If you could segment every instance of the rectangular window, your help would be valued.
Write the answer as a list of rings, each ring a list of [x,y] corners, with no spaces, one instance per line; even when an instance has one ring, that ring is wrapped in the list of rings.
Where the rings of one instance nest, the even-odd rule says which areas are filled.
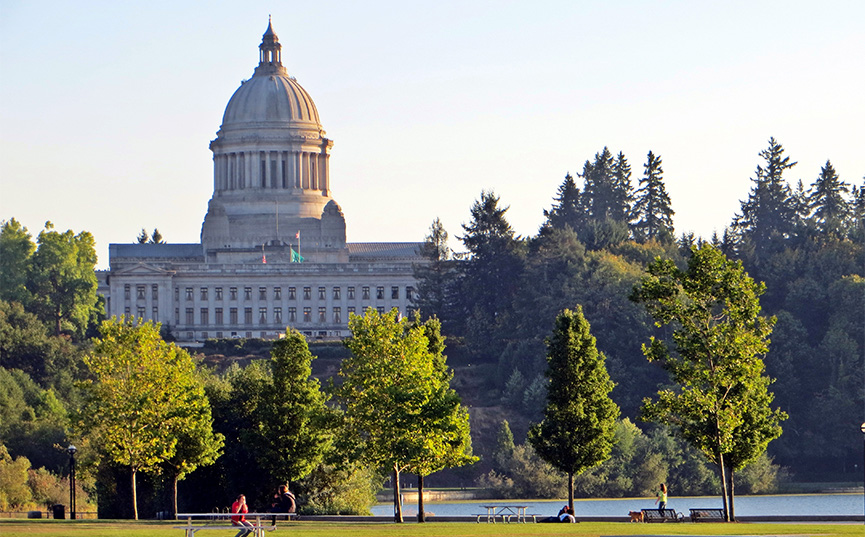
[[[288,311],[289,313],[289,322],[292,323],[296,322],[296,307],[289,307]]]
[[[355,289],[353,286],[347,288],[347,293],[349,301],[350,300],[354,300],[355,298]]]
[[[221,287],[216,287],[215,290],[215,300],[223,300],[223,288]]]
[[[259,308],[259,324],[267,324],[267,308]]]
[[[413,296],[414,291],[413,287],[409,286],[407,286],[405,290],[406,294],[406,299],[411,302],[414,298],[414,294]]]
[[[251,300],[251,292],[252,288],[250,287],[244,287],[244,300]]]
[[[326,321],[326,308],[324,307],[319,307],[319,311],[318,322],[321,323],[325,323]]]
[[[252,332],[250,331],[246,331],[245,334],[245,336],[247,339],[252,338]]]
[[[215,308],[215,324],[218,325],[223,325],[223,308]]]
[[[158,321],[159,320],[158,311],[158,307],[154,307],[156,306],[152,307],[152,315],[151,319],[154,321]]]
[[[396,286],[392,286],[391,291],[391,297],[394,301],[399,299],[399,287]]]
[[[378,300],[383,300],[384,298],[384,287],[379,285],[376,289],[376,296]]]
[[[318,290],[318,296],[319,300],[326,300],[326,288],[324,287],[319,287]]]
[[[230,308],[229,313],[229,324],[232,325],[237,325],[238,323],[238,309],[236,308]]]
[[[369,300],[370,298],[370,288],[367,286],[363,286],[362,289],[362,299],[365,300]]]
[[[230,287],[229,294],[230,292],[230,300],[237,300],[237,287]]]
[[[174,313],[174,320],[175,324],[180,324],[180,310],[179,308],[175,308]]]
[[[152,297],[153,300],[158,300],[158,290],[159,288],[157,284],[153,284],[151,287]]]
[[[311,298],[311,287],[304,287],[303,290],[303,296],[304,300],[310,300]]]
[[[341,296],[341,288],[339,287],[333,287],[332,295],[334,300],[339,300]]]
[[[355,307],[351,306],[350,305],[347,309],[347,314],[348,312],[349,317],[354,314],[355,314]]]
[[[143,319],[145,315],[145,307],[141,306],[138,306],[137,309],[137,317],[138,317]]]
[[[209,324],[209,310],[206,308],[201,308],[200,311],[200,324],[205,326]]]
[[[205,301],[209,300],[208,299],[208,288],[206,287],[201,287],[200,290],[200,300]]]
[[[274,321],[277,325],[282,323],[282,308],[280,307],[275,307],[274,310]]]
[[[125,284],[124,287],[124,297],[127,301],[131,299],[131,285],[129,284]]]
[[[281,287],[274,287],[273,289],[274,299],[277,300],[281,300]]]
[[[385,311],[383,306],[379,306],[375,308],[380,315],[383,315]]]
[[[333,309],[333,322],[336,324],[340,324],[342,323],[341,316],[341,309],[340,307],[336,307],[334,308]]]
[[[260,287],[259,290],[259,300],[266,300],[266,287]]]
[[[217,331],[216,334],[216,338],[218,339],[222,339],[223,337],[223,332],[219,331]]]
[[[175,301],[179,301],[179,287],[175,287],[174,290],[174,299]]]
[[[296,288],[294,287],[289,287],[289,294],[288,299],[291,300],[296,300]]]
[[[191,287],[187,287],[185,291],[186,300],[188,301],[192,301],[193,299],[193,288]]]
[[[209,336],[207,331],[203,331],[201,334],[202,339],[207,339]]]
[[[251,325],[253,321],[253,313],[252,308],[249,308],[249,307],[244,309],[244,323],[247,325]]]
[[[137,285],[136,288],[137,299],[144,299],[145,297],[145,292],[146,286],[144,285]]]
[[[124,313],[127,317],[131,315],[131,310],[128,306],[124,308]]]
[[[306,324],[307,323],[311,322],[311,308],[306,306],[303,310],[303,314],[304,316],[303,320]]]
[[[194,309],[192,308],[186,308],[186,324],[189,325],[193,325],[194,323]]]

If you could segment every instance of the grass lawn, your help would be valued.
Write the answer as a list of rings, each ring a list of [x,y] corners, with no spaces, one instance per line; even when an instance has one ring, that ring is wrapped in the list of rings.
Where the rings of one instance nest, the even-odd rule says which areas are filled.
[[[723,524],[719,523],[639,524],[612,522],[585,522],[578,524],[499,524],[447,522],[422,524],[410,523],[405,524],[354,522],[348,523],[300,521],[280,525],[277,532],[269,532],[267,536],[315,537],[348,536],[352,537],[403,536],[432,537],[521,537],[528,536],[567,535],[586,537],[643,535],[686,536],[789,535],[852,536],[861,537],[864,532],[862,523],[851,524],[745,523]],[[173,521],[138,521],[86,520],[68,521],[12,519],[0,521],[0,536],[18,535],[56,537],[182,537],[182,531],[171,527],[181,523]],[[232,537],[236,532],[229,530],[214,530],[200,533],[201,537]]]

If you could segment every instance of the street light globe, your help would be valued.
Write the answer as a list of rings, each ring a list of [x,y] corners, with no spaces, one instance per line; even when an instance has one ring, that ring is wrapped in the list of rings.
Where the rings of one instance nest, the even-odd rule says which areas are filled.
[[[67,449],[68,453],[73,456],[76,453],[77,449],[75,446],[70,444],[68,448]],[[863,424],[863,428],[865,428],[865,424]]]
[[[864,421],[860,427],[861,432],[864,434],[865,434],[865,423]]]

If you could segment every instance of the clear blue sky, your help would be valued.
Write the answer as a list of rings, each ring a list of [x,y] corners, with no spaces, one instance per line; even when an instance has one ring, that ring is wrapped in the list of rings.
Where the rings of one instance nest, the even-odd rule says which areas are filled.
[[[107,266],[107,244],[133,241],[141,228],[158,228],[169,242],[197,242],[212,187],[212,162],[208,144],[216,135],[227,100],[258,63],[258,45],[270,14],[283,47],[283,62],[314,99],[327,135],[335,141],[331,156],[332,193],[346,215],[349,241],[420,241],[434,218],[441,216],[455,249],[470,207],[482,189],[493,189],[511,209],[507,214],[518,234],[535,234],[566,172],[578,172],[604,145],[629,157],[637,184],[649,149],[662,157],[667,188],[674,204],[676,232],[693,231],[705,237],[727,225],[748,193],[761,151],[773,135],[797,164],[787,179],[810,185],[829,158],[844,181],[861,186],[865,172],[865,3],[860,0],[815,2],[475,1],[188,2],[184,1],[31,2],[0,0],[0,219],[19,218],[36,236],[47,219],[60,229],[89,230],[97,238],[100,268]]]

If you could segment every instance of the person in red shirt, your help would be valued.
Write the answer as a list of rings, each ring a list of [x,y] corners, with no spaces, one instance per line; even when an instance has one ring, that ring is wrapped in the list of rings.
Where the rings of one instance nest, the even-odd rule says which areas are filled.
[[[241,528],[235,537],[246,537],[253,532],[253,526],[250,522],[246,520],[244,514],[248,512],[248,508],[246,503],[245,496],[241,493],[232,505],[231,510],[232,513],[239,513],[239,516],[234,516],[230,517],[233,525],[241,526]]]

